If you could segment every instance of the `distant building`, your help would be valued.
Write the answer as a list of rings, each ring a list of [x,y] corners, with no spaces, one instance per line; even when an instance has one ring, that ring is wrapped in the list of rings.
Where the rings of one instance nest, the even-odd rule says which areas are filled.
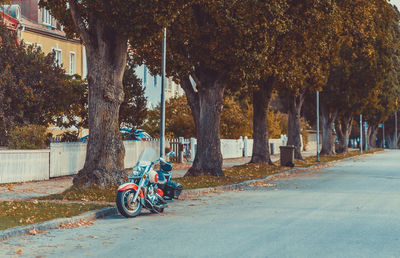
[[[38,4],[39,0],[12,0],[10,5],[4,5],[0,11],[10,16],[18,22],[17,29],[18,41],[23,41],[27,45],[32,45],[36,47],[40,47],[42,51],[46,54],[53,52],[55,53],[56,62],[63,67],[66,73],[72,75],[77,74],[85,78],[87,74],[86,55],[84,47],[80,39],[68,39],[63,31],[63,27],[51,16],[49,11],[45,9],[39,8]]]
[[[143,84],[145,88],[145,95],[148,101],[148,108],[154,108],[160,103],[161,99],[161,77],[157,75],[158,76],[152,76],[147,68],[143,65],[136,68],[136,75],[141,79]],[[184,92],[180,85],[174,82],[171,78],[167,78],[165,88],[165,96],[166,100],[174,97],[183,96]]]

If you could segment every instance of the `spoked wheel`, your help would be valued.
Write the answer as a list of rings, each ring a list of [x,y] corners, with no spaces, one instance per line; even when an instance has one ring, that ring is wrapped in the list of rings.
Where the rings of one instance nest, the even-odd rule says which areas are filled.
[[[128,218],[132,218],[140,214],[140,213],[142,206],[140,201],[140,197],[137,198],[136,202],[133,203],[132,201],[134,198],[136,191],[132,189],[128,189],[130,190],[122,191],[118,191],[116,200],[116,204],[119,212],[124,216]]]

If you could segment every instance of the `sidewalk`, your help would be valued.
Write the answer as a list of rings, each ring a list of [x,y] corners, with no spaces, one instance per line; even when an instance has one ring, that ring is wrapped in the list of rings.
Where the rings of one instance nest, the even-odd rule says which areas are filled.
[[[72,182],[73,176],[63,177],[55,178],[48,180],[22,183],[8,184],[0,186],[0,201],[22,200],[25,199],[36,198],[42,196],[53,194],[60,193],[72,186]],[[252,157],[242,157],[244,158],[226,159],[224,161],[223,167],[231,167],[248,163]],[[172,177],[175,178],[183,177],[187,171],[191,164],[189,163],[181,169],[177,169],[172,171]],[[306,157],[315,155],[315,151],[307,151],[303,153],[303,157]],[[279,160],[279,154],[270,156],[273,162]]]

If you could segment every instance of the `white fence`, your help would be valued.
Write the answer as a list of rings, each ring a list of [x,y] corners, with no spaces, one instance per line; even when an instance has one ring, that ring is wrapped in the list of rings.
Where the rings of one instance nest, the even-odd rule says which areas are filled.
[[[85,161],[86,153],[86,149],[87,143],[72,142],[74,143],[51,143],[50,148],[50,177],[54,177],[70,175],[76,174],[83,166]]]
[[[243,157],[244,141],[241,139],[235,140],[237,139],[221,139],[221,152],[224,159],[232,158],[236,158]]]
[[[49,179],[49,164],[50,150],[2,150],[0,153],[0,183],[22,182],[25,181],[40,180]]]
[[[73,175],[83,168],[86,156],[86,143],[51,143],[50,150],[0,150],[0,183],[20,182],[36,180],[42,180],[60,176]],[[243,139],[221,139],[221,151],[224,159],[231,158],[247,157],[252,155],[253,140],[245,138]],[[125,151],[125,158],[124,160],[125,168],[133,167],[136,163],[141,153],[145,148],[150,147],[154,149],[156,153],[160,153],[159,140],[154,141],[124,141]],[[197,142],[195,138],[187,139],[183,139],[177,140],[184,144],[184,148],[185,155],[188,155],[193,162],[197,147]],[[272,143],[274,148],[271,152],[279,154],[279,146],[286,145],[286,140],[283,135],[280,139],[270,139],[270,143]],[[166,141],[166,147],[170,147],[170,143],[174,140]]]
[[[86,143],[51,143],[50,148],[50,177],[56,177],[61,176],[72,175],[76,174],[79,170],[83,168],[86,156]],[[125,153],[125,157],[124,162],[125,168],[129,168],[134,166],[137,163],[139,156],[145,148],[150,147],[154,149],[158,153],[160,152],[159,141],[124,141]]]

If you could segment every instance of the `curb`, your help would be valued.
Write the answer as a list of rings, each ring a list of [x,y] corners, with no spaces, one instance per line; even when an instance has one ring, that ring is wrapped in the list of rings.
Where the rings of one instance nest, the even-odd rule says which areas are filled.
[[[0,231],[0,241],[19,236],[27,234],[31,231],[35,229],[41,231],[47,231],[61,226],[62,225],[79,222],[82,220],[94,220],[118,214],[116,207],[109,207],[111,208],[106,208],[98,210],[90,211],[74,217],[70,218],[61,218],[52,220],[30,225],[17,227]]]
[[[80,222],[82,220],[95,220],[119,214],[119,213],[116,207],[110,207],[102,209],[91,211],[82,214],[71,218],[61,218],[25,226],[21,226],[0,231],[0,241],[27,234],[32,230],[46,231],[48,230],[55,229],[64,224]],[[183,190],[181,196],[209,193],[222,190],[228,191],[229,190],[237,190],[250,185],[256,182],[271,181],[278,178],[288,176],[297,171],[303,171],[324,166],[328,164],[332,164],[350,160],[373,154],[384,152],[385,151],[378,151],[370,154],[358,155],[338,160],[316,164],[308,167],[296,168],[285,170],[281,172],[257,179],[240,182],[235,184],[212,187],[206,188]]]

